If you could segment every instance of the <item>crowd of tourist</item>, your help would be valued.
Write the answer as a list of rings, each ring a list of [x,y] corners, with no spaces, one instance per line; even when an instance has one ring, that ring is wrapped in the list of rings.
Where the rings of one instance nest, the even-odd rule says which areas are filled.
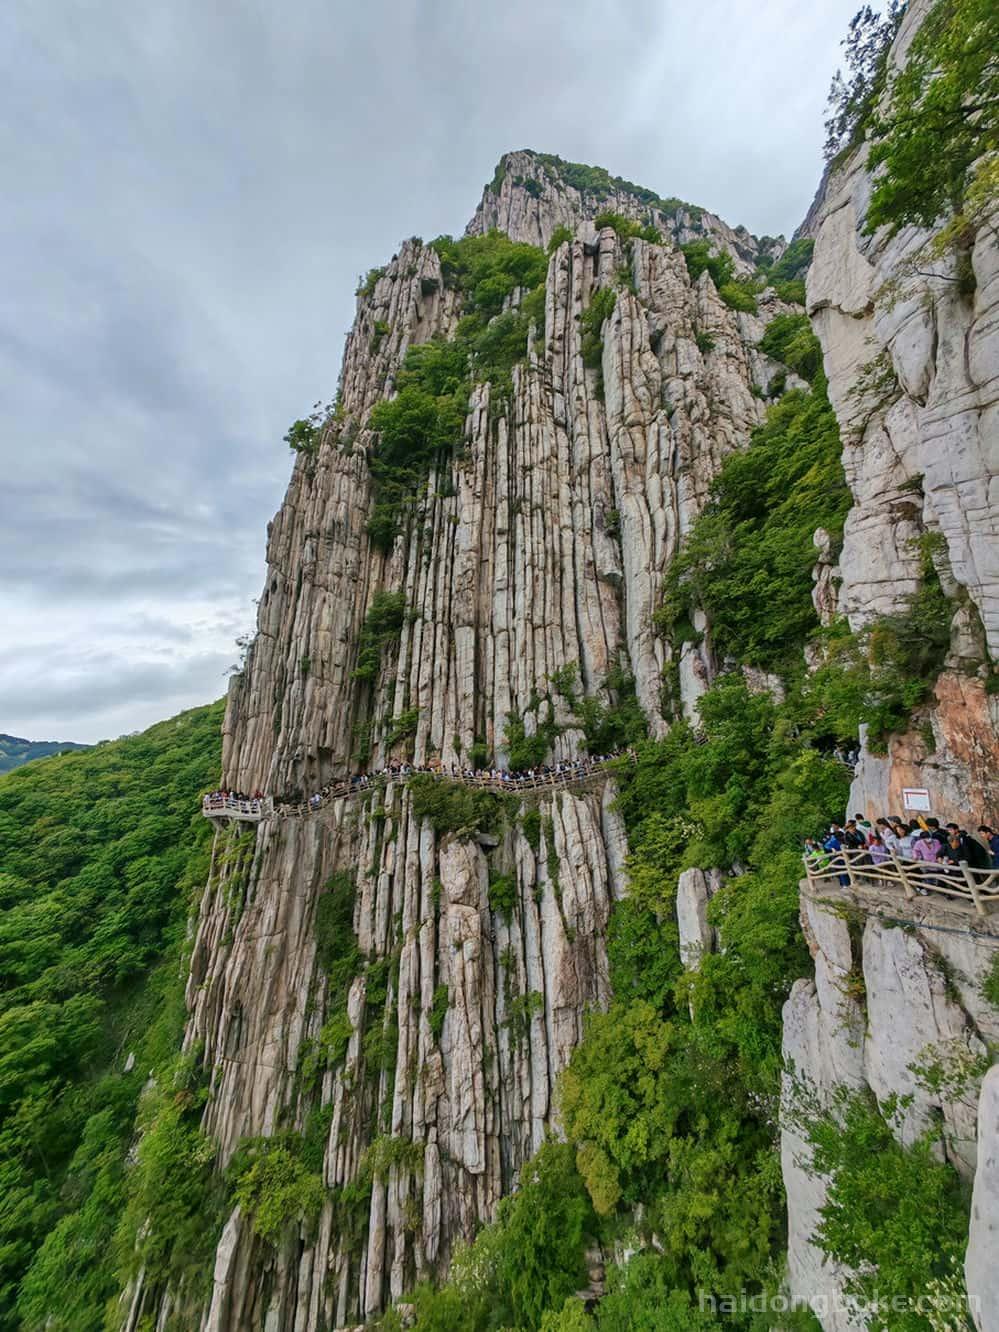
[[[908,866],[932,881],[935,877],[959,874],[962,866],[981,871],[999,870],[999,832],[983,824],[974,836],[952,821],[942,826],[936,818],[919,816],[911,821],[897,817],[877,818],[873,823],[858,813],[841,825],[833,822],[825,839],[805,838],[805,861],[812,874],[825,875],[846,869],[847,863],[854,867],[876,866],[895,861],[908,862]],[[842,871],[838,876],[840,884],[849,884],[849,875]]]
[[[580,780],[614,760],[623,757],[634,757],[634,751],[632,749],[540,765],[523,770],[496,767],[478,768],[456,764],[428,764],[418,765],[406,762],[387,765],[370,773],[358,773],[326,784],[304,800],[297,792],[283,797],[276,803],[283,812],[311,812],[320,808],[327,800],[360,793],[372,787],[422,774],[490,789],[514,792],[547,784],[558,785]]]
[[[252,795],[237,791],[222,788],[203,796],[203,803],[206,808],[222,808],[229,802],[236,802],[242,804],[258,804],[264,798],[263,791],[256,790]]]
[[[839,744],[831,752],[834,759],[855,771],[859,763],[860,757],[860,751],[858,745],[845,745]]]

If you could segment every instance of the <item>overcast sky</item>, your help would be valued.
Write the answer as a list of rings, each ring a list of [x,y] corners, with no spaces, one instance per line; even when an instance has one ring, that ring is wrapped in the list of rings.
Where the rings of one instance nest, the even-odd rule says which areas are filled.
[[[385,261],[403,236],[461,232],[502,152],[527,146],[591,164],[707,207],[757,233],[791,233],[818,184],[824,98],[856,0],[665,0],[513,0],[487,5],[468,0],[62,0],[8,0],[0,9],[0,145],[4,282],[0,294],[0,730],[35,739],[95,740],[139,728],[222,694],[237,635],[251,626],[263,572],[265,525],[280,503],[291,463],[282,437],[290,421],[333,394],[358,273]]]

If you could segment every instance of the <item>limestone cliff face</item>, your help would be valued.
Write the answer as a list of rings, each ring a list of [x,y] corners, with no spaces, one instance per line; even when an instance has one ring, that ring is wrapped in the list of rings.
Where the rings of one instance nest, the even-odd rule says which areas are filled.
[[[816,243],[807,282],[808,310],[822,345],[831,401],[839,419],[847,480],[854,497],[837,566],[822,553],[816,572],[819,614],[845,614],[854,628],[903,607],[920,582],[916,539],[929,532],[943,537],[936,567],[956,606],[947,665],[911,733],[892,737],[885,756],[871,754],[864,743],[848,812],[903,813],[903,787],[929,788],[934,815],[970,827],[999,814],[999,699],[985,688],[999,638],[999,466],[995,448],[999,418],[999,256],[991,229],[983,227],[970,257],[975,279],[971,295],[957,282],[953,259],[927,259],[928,233],[909,228],[892,239],[863,231],[871,185],[865,147],[826,178],[806,224]],[[784,1052],[797,1074],[826,1100],[837,1086],[870,1089],[882,1103],[890,1095],[914,1097],[898,1129],[903,1141],[937,1123],[941,1150],[976,1188],[966,1270],[969,1293],[980,1301],[979,1328],[998,1328],[993,1275],[984,1258],[999,1223],[994,1165],[997,1137],[994,1068],[979,1093],[980,1071],[956,1094],[932,1097],[913,1074],[913,1066],[938,1058],[972,1061],[996,1040],[994,1013],[979,991],[996,947],[995,926],[965,912],[932,910],[920,900],[915,930],[882,921],[889,899],[854,902],[863,936],[852,939],[841,916],[805,896],[802,917],[815,962],[815,978],[798,982],[785,1009]],[[783,1165],[789,1212],[789,1275],[793,1294],[813,1304],[827,1332],[846,1332],[865,1325],[843,1298],[843,1277],[812,1242],[827,1183],[807,1170],[808,1149],[790,1126],[783,1133]],[[898,67],[930,4],[921,0],[910,5],[890,56]]]
[[[972,1219],[970,1245],[978,1260],[968,1268],[968,1292],[983,1308],[982,1330],[997,1327],[992,1270],[980,1257],[994,1238],[997,1221],[993,1161],[996,1143],[994,1068],[982,1084],[982,1072],[999,1033],[999,1016],[979,989],[999,943],[996,926],[938,898],[905,903],[906,926],[899,924],[891,895],[831,888],[815,895],[802,886],[802,920],[815,966],[814,978],[798,980],[784,1009],[784,1053],[787,1064],[782,1160],[789,1216],[788,1278],[792,1296],[813,1306],[826,1332],[853,1332],[868,1325],[844,1294],[844,1274],[810,1241],[819,1224],[829,1182],[810,1168],[810,1149],[796,1125],[795,1104],[803,1089],[831,1109],[837,1089],[870,1090],[882,1105],[892,1096],[904,1099],[894,1127],[901,1142],[908,1143],[929,1129],[937,1134],[940,1154],[967,1180],[973,1180],[980,1204]],[[923,1071],[935,1065],[950,1072],[942,1084]],[[846,918],[858,923],[852,933]]]
[[[515,240],[546,242],[559,224],[573,230],[548,261],[544,327],[533,330],[507,402],[491,401],[487,384],[472,391],[462,457],[435,473],[388,555],[368,542],[370,409],[393,389],[407,347],[454,331],[461,309],[432,248],[408,240],[360,302],[344,358],[338,415],[325,426],[317,456],[298,458],[285,500],[269,531],[267,576],[251,658],[232,686],[225,728],[224,779],[236,788],[307,792],[355,766],[359,733],[367,735],[373,767],[404,751],[392,737],[405,713],[413,760],[463,763],[481,743],[502,762],[507,714],[522,718],[528,734],[554,715],[559,757],[581,752],[582,732],[549,677],[575,663],[584,693],[600,694],[613,663],[629,664],[652,732],[664,730],[662,683],[667,650],[650,623],[661,576],[722,462],[764,416],[759,395],[779,368],[756,349],[767,319],[785,308],[770,293],[757,316],[730,311],[706,276],[692,285],[682,255],[669,243],[623,242],[591,219],[605,209],[661,221],[673,238],[709,233],[743,264],[760,243],[695,210],[655,208],[628,192],[585,193],[536,156],[510,154],[498,192],[488,188],[470,230],[503,227]],[[322,1170],[331,1195],[316,1226],[273,1246],[257,1238],[237,1209],[221,1236],[210,1305],[186,1310],[188,1323],[218,1332],[300,1332],[343,1325],[382,1307],[423,1275],[445,1271],[454,1243],[487,1217],[556,1118],[552,1087],[580,1036],[584,1009],[608,1001],[605,929],[612,900],[622,892],[625,840],[609,782],[540,799],[532,834],[514,819],[497,840],[438,833],[413,815],[410,790],[395,784],[365,801],[339,800],[311,816],[262,823],[248,864],[220,837],[193,944],[187,1047],[200,1050],[212,1081],[205,1119],[224,1167],[242,1138],[304,1127],[318,1106],[330,1116]],[[302,1068],[329,1015],[326,974],[317,961],[316,908],[333,873],[356,879],[356,944],[368,961],[350,987],[346,1055],[314,1085]],[[403,592],[407,619],[373,686],[354,679],[363,622],[376,592]],[[604,330],[602,380],[583,364],[579,319],[596,290],[617,285],[617,305]],[[374,1173],[370,1196],[346,1218],[344,1196],[373,1140],[390,1137],[407,1149]],[[182,1298],[142,1288],[132,1290],[129,1327]],[[488,884],[498,873],[515,885],[509,913],[491,910]],[[706,656],[684,664],[688,700],[703,688],[712,666]],[[367,994],[379,959],[389,963],[376,1001]],[[371,1030],[385,1034],[380,1065],[371,1056]]]
[[[914,540],[927,532],[941,535],[944,545],[937,562],[944,585],[959,596],[948,672],[941,677],[922,732],[894,739],[887,762],[865,754],[850,808],[899,811],[903,786],[929,786],[936,814],[963,821],[969,810],[994,818],[998,796],[995,779],[999,696],[986,694],[987,662],[999,656],[999,464],[995,443],[999,429],[999,255],[993,227],[981,227],[970,257],[975,283],[971,295],[958,280],[953,254],[935,260],[923,253],[932,234],[910,226],[893,238],[863,233],[871,185],[865,145],[829,177],[809,220],[816,244],[807,282],[808,311],[823,347],[830,397],[840,423],[846,473],[853,497],[838,565],[838,608],[855,627],[901,607],[918,586],[920,555]],[[892,63],[899,66],[930,3],[920,0],[909,7],[892,51]]]

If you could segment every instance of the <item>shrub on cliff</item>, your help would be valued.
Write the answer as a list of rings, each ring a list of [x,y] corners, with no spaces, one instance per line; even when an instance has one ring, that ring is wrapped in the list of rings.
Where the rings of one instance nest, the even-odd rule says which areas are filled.
[[[798,659],[807,638],[819,628],[812,600],[813,532],[821,526],[837,541],[850,503],[841,464],[838,426],[821,383],[811,393],[789,392],[770,410],[766,423],[753,433],[749,449],[728,456],[712,488],[711,502],[696,520],[678,557],[670,565],[664,585],[664,604],[656,619],[665,633],[676,641],[693,638],[691,623],[695,607],[704,611],[710,621],[713,645],[719,656],[770,670]],[[783,324],[769,344],[777,350],[800,344],[803,356],[811,356],[810,336],[795,316],[782,316]]]
[[[511,806],[511,798],[501,793],[473,788],[458,782],[451,782],[426,774],[417,774],[408,781],[414,817],[418,819],[427,819],[436,832],[471,835],[475,832],[494,832],[500,829]]]
[[[384,651],[399,639],[405,619],[405,594],[401,590],[393,592],[381,590],[374,594],[359,635],[357,665],[353,674],[354,679],[363,683],[374,683],[378,676]]]

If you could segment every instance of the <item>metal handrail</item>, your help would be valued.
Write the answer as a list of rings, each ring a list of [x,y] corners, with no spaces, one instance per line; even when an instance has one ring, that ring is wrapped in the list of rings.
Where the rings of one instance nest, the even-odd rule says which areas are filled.
[[[947,862],[929,862],[902,857],[889,850],[887,860],[876,863],[872,860],[870,850],[843,848],[838,851],[808,852],[802,857],[808,882],[813,885],[846,879],[848,885],[900,886],[906,898],[911,899],[918,895],[939,894],[972,903],[977,915],[987,916],[989,904],[999,899],[999,869],[978,869],[962,861],[957,865]]]

